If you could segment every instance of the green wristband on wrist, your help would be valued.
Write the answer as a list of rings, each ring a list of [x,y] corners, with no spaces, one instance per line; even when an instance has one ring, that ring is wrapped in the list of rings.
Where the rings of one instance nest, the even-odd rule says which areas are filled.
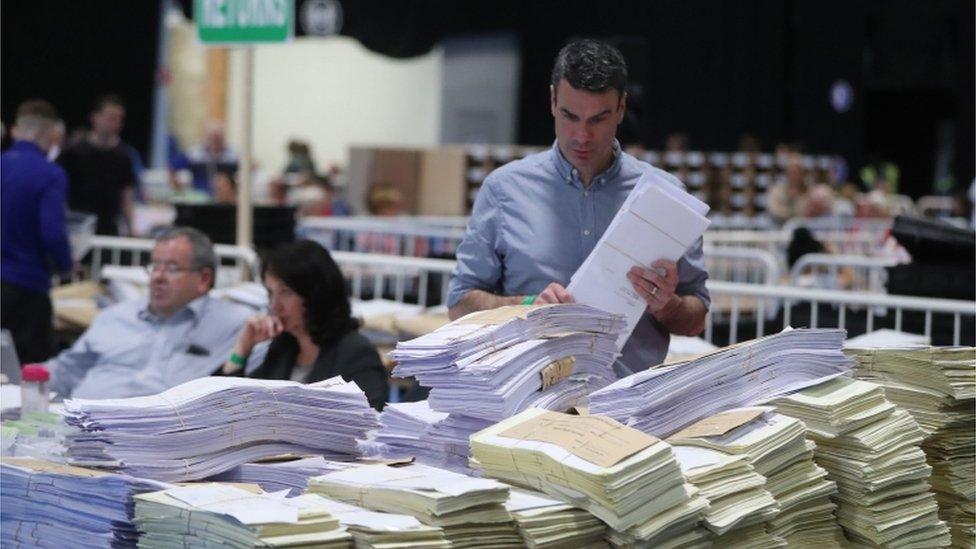
[[[244,366],[246,362],[246,358],[240,355],[235,352],[232,352],[229,358],[229,362],[238,366]]]
[[[521,303],[523,305],[529,305],[533,304],[534,301],[537,296],[537,294],[533,294],[525,296]]]

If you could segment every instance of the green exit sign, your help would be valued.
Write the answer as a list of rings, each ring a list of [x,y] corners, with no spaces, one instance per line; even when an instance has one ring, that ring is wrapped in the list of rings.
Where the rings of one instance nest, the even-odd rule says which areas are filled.
[[[294,0],[194,0],[194,17],[200,41],[206,44],[239,44],[284,42],[291,39],[293,32],[294,10]]]

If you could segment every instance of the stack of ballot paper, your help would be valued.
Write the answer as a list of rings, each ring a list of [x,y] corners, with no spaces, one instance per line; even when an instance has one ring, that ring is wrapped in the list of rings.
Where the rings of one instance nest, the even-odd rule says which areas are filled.
[[[429,399],[432,409],[496,422],[529,407],[538,405],[543,396],[547,405],[565,409],[578,404],[591,392],[615,381],[612,364],[618,354],[614,341],[622,326],[619,317],[585,305],[561,304],[560,305],[514,306],[472,313],[424,336],[398,344],[391,357],[399,362],[392,374],[399,377],[415,376],[420,384],[431,388]]]
[[[605,415],[644,432],[659,437],[667,437],[689,425],[725,410],[751,405],[813,385],[850,372],[853,362],[840,351],[845,331],[834,329],[796,329],[737,344],[695,359],[664,365],[626,377],[590,395],[589,406],[591,413]]]
[[[510,514],[503,505],[509,498],[509,487],[493,480],[475,478],[420,464],[396,465],[372,465],[353,468],[309,479],[309,492],[379,511],[411,515],[428,525],[441,527],[453,547],[521,547],[521,541]]]
[[[883,385],[887,398],[910,413],[927,435],[922,444],[928,463],[933,469],[931,480],[940,508],[940,517],[950,525],[954,546],[973,546],[976,541],[976,449],[976,348],[942,348],[920,347],[884,348],[848,347],[844,350],[857,359],[856,377]]]
[[[606,525],[588,512],[561,501],[553,499],[541,493],[518,489],[512,489],[505,506],[514,518],[525,545],[532,549],[571,547],[575,549],[590,549],[605,548],[606,544],[603,540],[606,533]]]
[[[622,348],[646,309],[646,302],[636,293],[626,275],[634,265],[648,266],[654,261],[663,259],[676,262],[701,236],[710,223],[706,217],[709,207],[673,184],[656,181],[649,172],[640,179],[588,257],[573,275],[567,289],[578,302],[623,315],[627,326],[618,334],[618,348]]]
[[[417,462],[462,473],[468,471],[467,438],[470,433],[480,429],[474,427],[466,429],[454,440],[444,442],[434,439],[431,434],[441,422],[447,420],[449,414],[431,410],[427,400],[415,402],[395,403],[386,406],[380,416],[380,428],[376,431],[370,432],[367,439],[359,441],[359,446],[363,455],[367,457],[389,459],[403,459],[414,458]]]
[[[730,531],[718,540],[731,545],[733,540],[741,540],[748,532],[759,537],[753,540],[775,545],[777,539],[794,544],[820,544],[837,547],[842,537],[833,514],[835,506],[828,498],[837,491],[835,484],[825,479],[827,472],[813,463],[813,443],[805,440],[805,429],[802,422],[773,412],[770,407],[752,407],[726,411],[701,421],[670,437],[679,459],[683,456],[693,464],[697,454],[703,460],[707,454],[688,453],[692,448],[715,451],[734,456],[744,456],[757,474],[765,480],[763,488],[775,501],[777,508],[773,511],[759,509],[767,523],[765,529],[754,528],[755,519],[743,521],[747,532]],[[719,472],[722,464],[719,460]]]
[[[4,458],[0,463],[0,485],[2,485],[3,501],[0,507],[0,544],[4,547],[135,547],[138,535],[133,522],[133,495],[168,488],[167,484],[112,473],[86,469],[27,458]]]
[[[428,440],[432,449],[444,452],[445,463],[444,467],[463,474],[474,474],[469,462],[471,454],[469,444],[470,436],[494,424],[492,421],[455,414],[449,414],[447,418],[430,426],[427,433]]]
[[[215,483],[195,483],[136,496],[135,522],[141,534],[138,547],[153,548],[192,547],[283,547],[348,548],[352,546],[352,537],[340,528],[338,520],[329,512],[328,503],[318,496],[306,495],[290,498],[263,492],[255,485],[238,485]]]
[[[69,436],[69,457],[74,464],[113,467],[137,476],[173,482],[202,479],[254,460],[284,454],[319,454],[336,459],[351,459],[358,456],[356,441],[378,426],[377,415],[355,383],[344,382],[339,377],[308,385],[289,381],[212,377],[193,380],[157,395],[123,399],[89,400],[66,400],[64,413],[68,424],[78,427],[82,433]]]
[[[880,386],[869,382],[839,378],[776,401],[780,412],[809,420],[808,436],[816,442],[815,459],[837,484],[837,518],[850,540],[875,546],[941,547],[950,544],[950,534],[944,522],[939,519],[938,508],[928,481],[931,471],[919,446],[925,435],[908,412],[891,406]]]
[[[622,425],[608,418],[596,416],[574,416],[537,409],[530,409],[475,434],[471,439],[472,461],[484,475],[544,492],[590,512],[615,530],[639,540],[648,540],[679,524],[691,529],[699,521],[701,511],[707,504],[694,487],[686,484],[680,468],[668,444]]]
[[[408,547],[412,549],[451,549],[451,544],[444,536],[443,528],[424,525],[413,516],[371,511],[364,508],[321,497],[322,504],[339,522],[342,528],[354,538],[356,549],[398,549]]]
[[[257,484],[266,492],[279,492],[287,489],[290,496],[296,496],[305,492],[309,478],[348,468],[356,465],[351,462],[342,462],[326,460],[320,456],[315,457],[275,459],[239,465],[215,476],[208,480],[219,482],[225,482]]]

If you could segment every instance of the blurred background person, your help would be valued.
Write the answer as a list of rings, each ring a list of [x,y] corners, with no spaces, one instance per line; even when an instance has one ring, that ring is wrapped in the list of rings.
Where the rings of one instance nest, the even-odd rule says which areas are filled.
[[[110,94],[99,98],[95,103],[90,115],[91,129],[82,139],[68,145],[57,159],[68,175],[68,204],[71,209],[95,214],[97,218],[96,233],[102,235],[128,235],[133,225],[133,205],[138,181],[130,147],[121,140],[120,133],[124,125],[125,107],[120,97]]]
[[[239,166],[239,158],[237,153],[226,144],[224,124],[220,121],[212,120],[205,124],[202,142],[189,149],[186,153],[188,168],[192,173],[192,188],[209,194],[213,194],[213,180],[217,173],[223,173],[233,175],[237,173]]]
[[[381,411],[388,394],[386,372],[374,345],[358,331],[359,323],[352,316],[344,278],[338,266],[325,248],[312,241],[297,241],[283,246],[268,255],[263,262],[262,277],[270,297],[269,314],[255,315],[248,320],[235,345],[233,353],[223,369],[226,374],[238,372],[258,344],[270,340],[264,361],[248,376],[267,379],[289,379],[307,384],[340,375],[344,380],[355,382],[364,392],[371,406]]]
[[[0,289],[0,326],[11,331],[19,359],[23,362],[37,362],[45,360],[53,354],[52,305],[49,295],[52,267],[59,273],[69,272],[73,265],[65,220],[66,208],[67,178],[62,168],[46,159],[56,134],[53,130],[61,121],[53,106],[44,100],[29,100],[19,106],[12,132],[14,141],[11,147],[0,156],[0,250]]]
[[[214,203],[236,205],[237,201],[237,185],[233,176],[219,171],[213,178],[213,199]]]

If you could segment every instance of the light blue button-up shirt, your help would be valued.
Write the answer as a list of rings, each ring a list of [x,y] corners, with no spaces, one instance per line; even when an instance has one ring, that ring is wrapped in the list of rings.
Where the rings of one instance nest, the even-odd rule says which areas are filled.
[[[245,321],[254,311],[228,301],[203,296],[193,301],[170,317],[160,318],[149,311],[147,298],[131,300],[111,306],[100,313],[89,328],[71,347],[46,363],[52,375],[50,389],[65,397],[82,398],[120,398],[155,394],[190,380],[210,375],[227,360]],[[258,345],[247,362],[250,368],[263,361],[267,345]]]
[[[457,264],[450,282],[448,305],[453,307],[470,290],[479,289],[502,295],[538,294],[552,281],[567,286],[571,277],[593,249],[640,177],[647,171],[656,179],[683,189],[684,185],[675,177],[615,148],[615,157],[611,166],[593,179],[589,187],[584,187],[577,171],[563,156],[555,143],[551,149],[510,163],[493,171],[485,180],[477,196],[464,240],[457,250]],[[667,353],[671,335],[652,316],[645,314],[629,339],[615,368],[619,375],[626,375],[662,363]],[[679,279],[677,294],[697,296],[708,307],[711,299],[705,287],[706,275],[700,238],[677,263]]]

